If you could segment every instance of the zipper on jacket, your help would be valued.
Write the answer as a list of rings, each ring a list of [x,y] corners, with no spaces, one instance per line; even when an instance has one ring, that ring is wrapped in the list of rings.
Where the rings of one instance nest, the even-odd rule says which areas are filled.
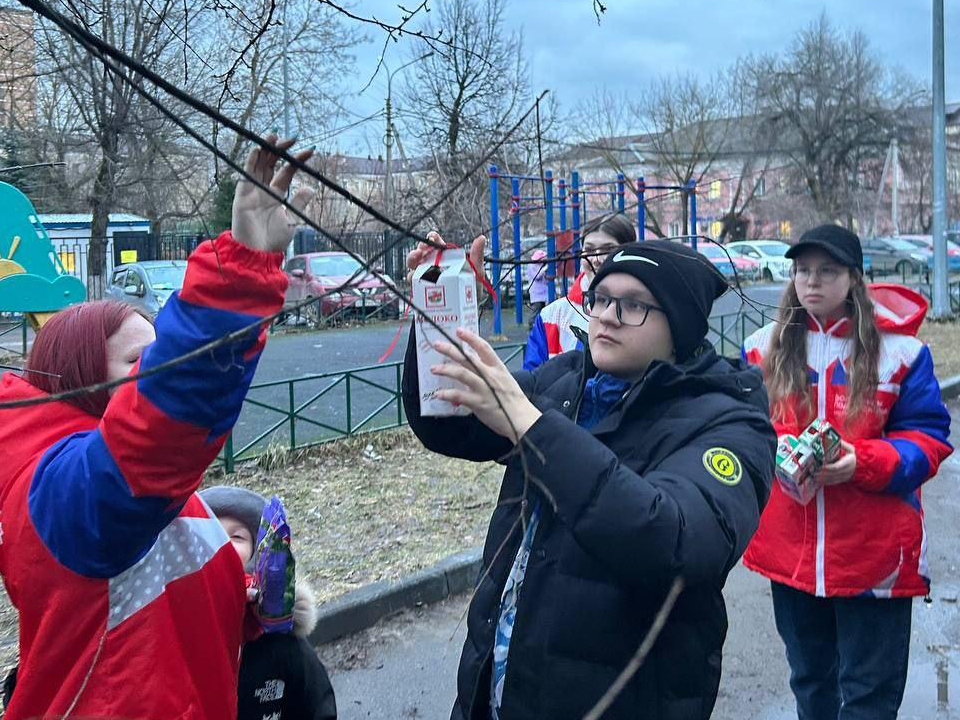
[[[815,561],[815,580],[816,586],[815,595],[819,597],[825,597],[825,513],[824,490],[821,486],[817,491],[816,499],[817,511],[817,531]],[[818,385],[817,418],[826,421],[826,370],[827,360],[826,356],[829,343],[829,338],[821,326],[818,336],[817,361],[816,369],[818,376]]]
[[[572,404],[573,412],[569,417],[576,423],[579,416],[580,409],[585,391],[585,388],[587,380],[586,375],[589,347],[585,344],[581,369],[581,374],[577,396]]]

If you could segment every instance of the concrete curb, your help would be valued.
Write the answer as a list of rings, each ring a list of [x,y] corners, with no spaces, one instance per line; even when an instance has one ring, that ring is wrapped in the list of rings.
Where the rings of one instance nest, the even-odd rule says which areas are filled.
[[[477,547],[449,556],[435,565],[394,582],[381,581],[365,586],[319,606],[317,624],[310,636],[311,643],[322,644],[370,627],[382,619],[399,611],[423,604],[435,603],[454,595],[473,589],[481,568],[481,548]]]
[[[310,637],[313,644],[322,644],[367,629],[382,619],[399,611],[423,604],[433,603],[472,589],[481,569],[481,548],[477,548],[452,555],[433,566],[395,582],[377,582],[346,594],[335,600],[319,607],[317,625]],[[948,379],[941,383],[941,398],[945,401],[960,397],[960,375]]]

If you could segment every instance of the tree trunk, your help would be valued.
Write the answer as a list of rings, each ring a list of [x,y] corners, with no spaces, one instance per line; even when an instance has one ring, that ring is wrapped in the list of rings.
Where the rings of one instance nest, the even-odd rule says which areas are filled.
[[[114,201],[113,163],[111,159],[111,153],[104,151],[94,184],[91,200],[92,217],[87,262],[87,297],[91,300],[103,299],[106,283],[107,265],[107,232],[110,211]]]

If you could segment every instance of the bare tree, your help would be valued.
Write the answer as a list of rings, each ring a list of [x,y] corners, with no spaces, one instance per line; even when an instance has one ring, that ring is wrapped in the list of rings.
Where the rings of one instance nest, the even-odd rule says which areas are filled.
[[[412,135],[419,140],[433,158],[439,191],[456,184],[467,170],[475,165],[497,139],[521,117],[531,96],[521,34],[507,30],[504,18],[505,0],[442,0],[435,9],[436,19],[425,24],[428,34],[445,38],[449,46],[433,46],[433,55],[410,68],[402,98]],[[488,205],[485,195],[485,175],[477,174],[437,210],[434,221],[452,233],[466,235],[476,228]],[[532,122],[513,142],[518,143],[536,136]],[[517,154],[509,146],[503,149],[497,160],[506,161]],[[421,45],[411,49],[411,58],[420,56],[425,47]],[[431,198],[424,198],[424,205],[429,206]]]
[[[345,22],[345,15],[331,4],[307,0],[290,0],[282,17],[286,17],[286,32],[278,25],[271,25],[252,46],[246,47],[250,29],[227,18],[220,18],[206,46],[211,67],[206,70],[208,88],[204,95],[222,112],[244,126],[264,132],[270,127],[281,127],[284,114],[283,97],[283,57],[287,56],[291,130],[306,144],[323,138],[327,130],[349,111],[341,105],[342,80],[352,65],[351,49],[361,41],[363,35]],[[235,163],[239,164],[246,151],[246,142],[230,133],[225,138],[220,128],[214,124],[211,128],[211,140]],[[215,158],[215,173],[218,180],[226,171],[222,161]],[[268,22],[267,15],[255,19],[253,25]],[[237,63],[239,52],[244,52],[241,63]]]
[[[726,139],[726,146],[721,155],[725,158],[718,163],[729,173],[732,190],[726,211],[721,221],[720,241],[744,239],[750,234],[748,211],[765,192],[768,173],[781,161],[781,157],[776,123],[762,113],[759,100],[749,82],[744,66],[738,62],[728,71],[725,82],[733,121]]]
[[[601,90],[578,105],[576,115],[582,138],[594,138],[581,146],[610,169],[631,178],[641,174],[662,184],[685,186],[692,181],[700,185],[705,181],[720,178],[731,186],[730,201],[723,212],[721,238],[744,237],[748,221],[745,214],[762,187],[762,180],[771,163],[773,134],[768,122],[758,114],[755,98],[742,81],[738,65],[705,81],[691,75],[663,77],[655,81],[635,100],[624,95]],[[686,202],[672,194],[669,198],[647,199],[646,229],[659,236],[664,236],[662,215],[670,214],[673,207],[682,206],[681,219],[686,226]]]
[[[707,80],[701,80],[691,75],[663,78],[651,84],[634,109],[649,137],[646,158],[655,168],[657,176],[674,184],[684,185],[693,180],[699,182],[713,167],[727,147],[728,132],[734,121],[726,85],[722,74]]]
[[[117,176],[123,165],[123,141],[130,128],[137,93],[115,73],[122,73],[136,84],[143,81],[129,70],[110,71],[80,45],[45,23],[41,23],[38,34],[37,47],[42,62],[57,71],[55,82],[61,83],[69,95],[69,111],[75,113],[97,156],[89,203],[93,214],[87,268],[88,293],[94,297],[102,296],[106,280],[106,239],[109,214],[117,205],[118,190]],[[154,70],[170,73],[174,69],[176,36],[168,28],[182,26],[189,21],[183,4],[172,0],[157,0],[153,3],[101,1],[97,3],[57,3],[57,9],[92,32]]]
[[[823,14],[816,22],[798,34],[790,50],[781,57],[764,57],[750,61],[750,76],[764,114],[779,126],[784,149],[795,171],[804,184],[821,218],[825,220],[839,220],[852,227],[865,185],[864,167],[881,164],[888,144],[896,131],[898,119],[918,98],[915,89],[904,86],[883,67],[862,33],[854,32],[845,36],[836,31]]]

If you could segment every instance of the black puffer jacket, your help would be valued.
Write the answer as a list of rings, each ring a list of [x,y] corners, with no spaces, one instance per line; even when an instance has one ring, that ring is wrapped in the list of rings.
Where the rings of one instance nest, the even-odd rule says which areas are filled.
[[[727,619],[721,588],[754,532],[769,491],[774,467],[776,442],[760,374],[739,361],[723,360],[707,345],[682,366],[656,362],[590,432],[574,423],[586,379],[595,373],[587,354],[576,350],[559,356],[532,372],[515,375],[527,395],[544,414],[524,436],[539,452],[523,452],[528,472],[546,487],[557,507],[531,482],[524,512],[529,513],[535,497],[541,498],[541,515],[518,603],[500,714],[504,720],[580,720],[609,687],[641,643],[674,578],[683,577],[686,586],[649,658],[604,717],[608,720],[697,720],[709,718],[717,695]],[[402,394],[410,425],[427,448],[443,454],[478,461],[498,459],[507,464],[498,504],[491,519],[483,555],[484,570],[468,614],[468,633],[460,663],[454,720],[489,720],[491,661],[502,590],[521,541],[520,502],[525,486],[521,460],[509,443],[473,418],[424,418],[419,415],[415,342],[409,342]]]

